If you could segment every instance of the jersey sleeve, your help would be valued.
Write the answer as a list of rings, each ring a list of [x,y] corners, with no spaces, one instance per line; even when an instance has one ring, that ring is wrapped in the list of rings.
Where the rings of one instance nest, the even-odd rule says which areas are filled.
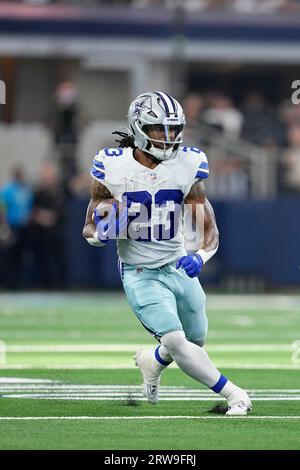
[[[123,163],[124,150],[121,148],[104,148],[97,153],[94,158],[90,172],[91,176],[106,187],[110,192],[113,196],[117,193],[122,181],[122,176],[124,173],[124,161]]]
[[[194,184],[200,181],[207,179],[209,175],[209,167],[207,158],[205,153],[201,150],[195,147],[184,147],[181,154],[182,156],[183,170],[182,175],[185,174],[184,185],[184,194],[186,198],[191,189]]]
[[[115,169],[113,163],[113,158],[106,158],[106,153],[104,152],[108,149],[102,149],[95,155],[90,172],[91,176],[106,187],[110,192],[113,195],[115,191]]]
[[[95,156],[93,160],[92,169],[91,167],[90,173],[92,177],[101,183],[104,183],[106,170],[104,164],[104,155],[103,150],[100,150]]]
[[[207,158],[205,153],[201,151],[200,155],[199,153],[199,158],[198,162],[199,164],[197,168],[196,167],[196,172],[194,178],[194,182],[202,181],[203,180],[208,178],[209,174],[209,167]]]

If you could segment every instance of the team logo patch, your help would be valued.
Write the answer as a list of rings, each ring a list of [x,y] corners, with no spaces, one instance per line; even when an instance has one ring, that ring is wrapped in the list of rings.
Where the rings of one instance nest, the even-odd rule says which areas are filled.
[[[151,107],[147,105],[147,101],[149,101],[149,96],[145,96],[147,97],[142,97],[137,101],[135,103],[135,108],[132,114],[132,117],[135,122],[139,117],[142,111],[146,109],[147,109],[150,111],[151,111]]]

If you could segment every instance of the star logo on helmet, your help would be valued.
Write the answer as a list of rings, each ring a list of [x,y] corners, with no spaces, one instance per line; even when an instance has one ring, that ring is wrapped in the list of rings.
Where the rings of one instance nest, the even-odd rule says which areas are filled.
[[[141,97],[140,100],[135,102],[135,109],[133,110],[132,117],[133,120],[137,120],[143,110],[148,109],[150,112],[152,108],[145,103],[149,100],[149,96],[145,96],[147,97]]]

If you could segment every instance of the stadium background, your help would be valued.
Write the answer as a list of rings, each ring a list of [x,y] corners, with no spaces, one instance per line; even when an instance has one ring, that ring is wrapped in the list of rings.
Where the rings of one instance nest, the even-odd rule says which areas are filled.
[[[21,288],[105,288],[120,287],[113,245],[106,250],[94,250],[82,239],[81,230],[88,197],[90,181],[88,174],[92,158],[99,148],[116,145],[112,131],[126,122],[128,102],[140,93],[149,89],[165,89],[183,101],[188,122],[184,142],[206,150],[212,171],[206,188],[215,207],[221,234],[220,250],[203,275],[203,282],[219,288],[249,290],[277,289],[282,286],[300,285],[299,249],[300,131],[300,106],[292,103],[292,83],[299,78],[299,1],[116,1],[32,1],[0,3],[0,77],[6,84],[6,104],[0,106],[0,131],[1,189],[10,182],[18,166],[23,173],[25,181],[36,195],[32,213],[24,202],[25,207],[10,207],[9,196],[1,198],[1,260],[0,285]],[[6,225],[12,219],[11,235]],[[49,206],[50,213],[40,212]]]
[[[27,416],[27,422],[1,421],[0,448],[165,448],[239,448],[298,448],[295,408],[300,396],[299,370],[300,202],[300,105],[292,103],[293,82],[300,79],[300,1],[296,0],[26,0],[15,2],[0,1],[0,78],[5,84],[5,101],[0,94],[0,236],[0,394],[45,393],[50,400],[2,399],[2,417]],[[214,206],[220,231],[220,249],[200,276],[208,297],[209,336],[207,350],[218,367],[247,389],[254,389],[256,421],[231,427],[227,423],[201,424],[201,442],[197,439],[199,429],[180,420],[156,424],[150,420],[142,427],[121,421],[111,429],[109,423],[57,422],[31,422],[29,416],[58,416],[97,415],[189,414],[194,417],[207,418],[207,402],[163,402],[158,410],[149,409],[145,403],[139,408],[121,408],[114,402],[82,402],[55,402],[54,398],[88,400],[78,385],[89,386],[95,400],[105,400],[101,386],[137,386],[140,382],[139,371],[133,369],[131,356],[138,344],[151,344],[151,337],[140,328],[122,293],[114,244],[100,250],[88,246],[81,234],[90,188],[89,171],[92,159],[98,148],[116,146],[112,131],[125,124],[129,101],[142,92],[155,89],[167,90],[183,103],[188,123],[185,133],[185,144],[202,148],[207,154],[211,173],[206,186],[208,196]],[[163,377],[163,385],[197,387],[192,381],[174,368]],[[57,392],[41,380],[59,380]],[[75,385],[66,388],[65,381]]]

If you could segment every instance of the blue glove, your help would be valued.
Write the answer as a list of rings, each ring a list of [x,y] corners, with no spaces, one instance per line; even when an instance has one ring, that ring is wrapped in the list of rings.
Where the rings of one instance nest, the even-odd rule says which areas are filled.
[[[117,239],[121,233],[127,228],[128,222],[128,208],[124,206],[117,217],[117,204],[113,203],[110,211],[108,217],[104,217],[97,214],[97,209],[94,209],[93,214],[93,221],[96,227],[97,234],[98,240],[104,244],[109,242],[113,239]]]
[[[183,268],[188,276],[192,278],[198,276],[202,269],[203,265],[203,261],[200,255],[198,254],[193,254],[195,255],[185,256],[179,258],[176,264],[176,269]]]

